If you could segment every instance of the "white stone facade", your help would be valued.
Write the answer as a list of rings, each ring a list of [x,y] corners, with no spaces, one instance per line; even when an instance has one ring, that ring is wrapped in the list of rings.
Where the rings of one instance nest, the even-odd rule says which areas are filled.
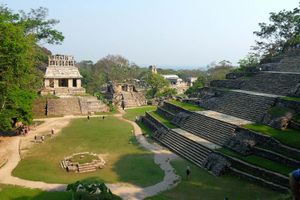
[[[82,76],[80,74],[78,68],[74,66],[76,63],[73,56],[61,55],[52,55],[48,57],[48,66],[44,78],[44,88],[41,93],[42,95],[53,94],[59,96],[66,95],[83,94],[85,93],[85,89],[81,87],[81,80]]]

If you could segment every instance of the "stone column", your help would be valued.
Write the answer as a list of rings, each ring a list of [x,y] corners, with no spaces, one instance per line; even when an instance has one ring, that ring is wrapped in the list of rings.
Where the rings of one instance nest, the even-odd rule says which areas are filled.
[[[68,85],[69,89],[71,87],[73,87],[73,79],[68,79]]]
[[[81,88],[81,79],[78,79],[76,80],[77,84],[77,88]]]
[[[45,79],[44,82],[44,87],[46,88],[50,86],[50,82],[49,79]]]
[[[58,88],[59,87],[58,80],[59,79],[54,79],[54,88]]]

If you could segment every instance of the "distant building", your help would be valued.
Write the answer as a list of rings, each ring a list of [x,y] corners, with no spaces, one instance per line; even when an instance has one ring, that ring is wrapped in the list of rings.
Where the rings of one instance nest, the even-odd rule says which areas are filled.
[[[194,83],[197,79],[197,77],[188,77],[187,80],[187,85],[189,86],[193,86]]]
[[[171,83],[171,85],[178,85],[183,83],[183,80],[182,79],[177,76],[179,75],[162,75],[163,77]]]
[[[83,94],[85,93],[85,89],[81,87],[81,80],[82,76],[81,76],[77,67],[75,67],[75,61],[73,56],[61,55],[52,55],[48,57],[48,66],[44,78],[44,88],[41,93],[43,95],[51,94],[58,95],[64,95]]]

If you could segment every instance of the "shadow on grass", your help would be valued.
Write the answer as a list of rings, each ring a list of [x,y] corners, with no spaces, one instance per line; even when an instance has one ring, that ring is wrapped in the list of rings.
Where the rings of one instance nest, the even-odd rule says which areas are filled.
[[[54,200],[58,199],[61,200],[70,200],[71,198],[71,194],[70,192],[62,191],[44,191],[37,189],[32,189],[19,186],[7,185],[0,184],[0,191],[1,189],[0,195],[0,199],[3,200],[50,200]],[[55,190],[64,190],[61,188],[55,188]]]
[[[119,160],[115,165],[113,169],[118,175],[119,177],[119,181],[122,182],[127,182],[136,185],[144,187],[148,186],[153,185],[163,180],[164,174],[160,167],[154,163],[154,161],[153,154],[149,153],[143,153],[145,154],[140,153],[142,154],[131,154],[122,156]]]

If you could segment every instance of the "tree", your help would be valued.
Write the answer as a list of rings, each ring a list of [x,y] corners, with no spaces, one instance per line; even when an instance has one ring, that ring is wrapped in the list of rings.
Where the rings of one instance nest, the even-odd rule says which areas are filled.
[[[59,23],[59,20],[53,19],[46,19],[48,15],[48,9],[43,7],[39,7],[38,9],[33,9],[28,13],[23,12],[25,11],[20,11],[20,16],[18,22],[19,23],[24,26],[24,30],[26,35],[34,35],[35,39],[38,41],[42,41],[49,44],[61,44],[61,43],[64,39],[64,37],[61,32],[60,32],[55,29],[52,27]]]
[[[259,31],[256,31],[253,33],[261,39],[256,41],[256,46],[252,48],[262,55],[262,57],[270,57],[274,56],[290,47],[297,45],[300,41],[300,6],[290,11],[284,10],[277,13],[271,12],[269,18],[270,22],[269,24],[265,23],[259,23],[260,29]]]
[[[258,65],[259,65],[260,61],[259,55],[258,55],[254,53],[249,53],[245,58],[241,59],[238,61],[239,67],[237,70],[238,71],[245,71],[249,68],[254,67]]]
[[[148,92],[148,96],[150,96],[152,98],[156,97],[159,92],[161,92],[164,88],[169,86],[170,83],[160,75],[159,74],[155,74],[151,72],[148,72],[146,76],[144,78],[145,82],[149,85],[150,89]]]
[[[212,80],[216,80],[225,79],[227,73],[229,73],[233,68],[233,67],[230,61],[223,60],[216,65],[207,69],[206,73],[206,77],[207,81],[205,82],[208,82]]]
[[[0,83],[0,130],[8,130],[12,128],[12,120],[16,119],[23,122],[24,124],[28,124],[32,119],[32,112],[31,110],[33,101],[36,95],[36,89],[40,87],[40,81],[39,73],[34,65],[37,63],[38,53],[37,42],[41,39],[46,39],[48,36],[38,38],[36,33],[30,33],[25,19],[14,13],[7,8],[0,6]],[[36,16],[36,21],[41,20],[40,24],[43,24],[44,20],[41,16]],[[35,16],[32,14],[27,20],[31,20]],[[36,28],[44,29],[38,25],[35,25]],[[57,40],[52,37],[52,41]]]

